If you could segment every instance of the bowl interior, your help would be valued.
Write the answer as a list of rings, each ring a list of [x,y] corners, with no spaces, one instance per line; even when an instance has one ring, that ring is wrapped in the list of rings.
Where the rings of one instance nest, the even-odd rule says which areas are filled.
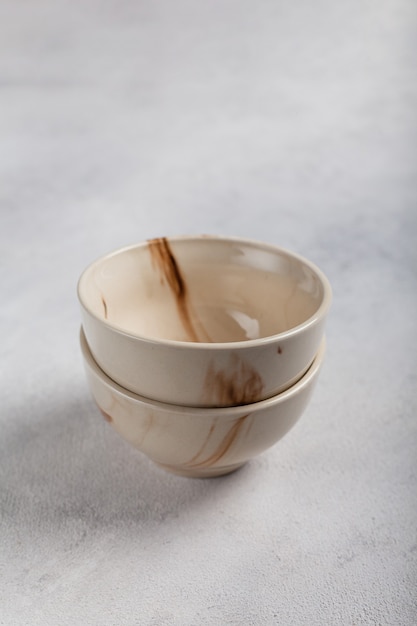
[[[325,279],[312,264],[283,250],[253,242],[205,237],[192,238],[156,239],[112,254],[97,261],[84,272],[79,282],[79,296],[84,307],[97,318],[114,327],[130,334],[151,339],[193,342],[236,342],[272,336],[289,330],[306,322],[319,312],[327,296]]]

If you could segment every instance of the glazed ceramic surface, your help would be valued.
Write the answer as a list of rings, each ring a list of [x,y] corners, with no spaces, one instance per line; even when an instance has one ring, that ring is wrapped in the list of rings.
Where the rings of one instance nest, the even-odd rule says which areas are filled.
[[[331,298],[331,289],[325,276],[309,261],[276,247],[251,241],[217,237],[200,236],[153,240],[112,253],[89,266],[80,278],[78,290],[86,339],[96,362],[115,381],[123,387],[141,395],[164,402],[192,406],[231,406],[251,403],[276,395],[296,382],[308,369],[319,347]]]
[[[308,403],[324,357],[325,343],[323,339],[316,357],[305,375],[290,389],[270,399],[240,407],[218,408],[195,408],[170,405],[148,400],[122,388],[111,380],[96,364],[88,347],[83,331],[81,331],[80,340],[89,385],[96,402],[106,420],[128,441],[162,467],[175,473],[197,477],[221,475],[232,471],[271,446],[284,436],[300,417]]]

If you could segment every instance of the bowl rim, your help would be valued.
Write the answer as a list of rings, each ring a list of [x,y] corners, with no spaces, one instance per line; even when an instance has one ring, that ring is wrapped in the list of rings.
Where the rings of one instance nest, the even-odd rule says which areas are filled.
[[[187,349],[207,350],[244,349],[271,344],[287,339],[318,323],[326,316],[332,301],[332,289],[329,281],[323,271],[313,262],[301,255],[279,246],[254,239],[230,236],[201,234],[199,235],[178,235],[165,237],[170,242],[209,240],[220,241],[226,243],[235,243],[280,254],[307,266],[318,277],[323,289],[323,295],[322,302],[314,313],[302,323],[285,331],[259,338],[225,342],[199,342],[150,337],[129,331],[120,326],[102,318],[92,311],[82,293],[83,285],[90,273],[101,264],[113,257],[148,246],[150,242],[165,238],[163,237],[146,240],[119,248],[97,258],[84,269],[78,280],[76,289],[79,302],[84,310],[102,326],[116,333],[131,339],[154,345]]]
[[[252,413],[275,406],[300,393],[305,387],[310,385],[317,376],[322,366],[326,350],[326,339],[324,335],[318,350],[309,368],[297,382],[284,391],[269,398],[254,403],[241,405],[222,407],[195,407],[166,403],[139,395],[126,389],[114,381],[99,367],[91,353],[82,325],[80,331],[80,344],[85,366],[89,368],[95,377],[99,379],[101,383],[109,387],[118,395],[140,405],[144,405],[148,408],[154,408],[159,411],[192,416],[207,417],[221,416],[225,418],[240,416],[245,412]]]

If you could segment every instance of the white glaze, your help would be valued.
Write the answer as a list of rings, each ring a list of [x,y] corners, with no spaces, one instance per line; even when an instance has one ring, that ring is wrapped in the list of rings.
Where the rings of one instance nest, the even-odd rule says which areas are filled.
[[[106,418],[124,438],[154,461],[170,471],[189,476],[212,476],[228,473],[271,446],[284,436],[300,417],[308,403],[324,357],[325,343],[323,339],[318,353],[307,373],[293,387],[271,399],[239,407],[217,408],[194,408],[163,404],[136,395],[122,388],[111,380],[96,364],[89,350],[83,331],[81,331],[80,340],[89,385],[96,402]]]
[[[239,239],[201,236],[156,240],[118,251],[94,262],[80,277],[78,290],[86,338],[95,360],[109,376],[123,387],[146,397],[169,403],[193,406],[227,406],[261,400],[280,393],[299,379],[309,367],[319,347],[331,298],[330,286],[321,272],[307,260],[270,245]],[[174,266],[166,268],[166,249],[174,260]],[[178,272],[172,276],[172,267]]]

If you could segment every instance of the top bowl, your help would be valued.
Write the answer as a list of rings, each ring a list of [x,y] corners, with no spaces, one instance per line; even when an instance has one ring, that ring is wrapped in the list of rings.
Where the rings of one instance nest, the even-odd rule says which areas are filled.
[[[296,382],[306,371],[312,362],[323,337],[325,319],[331,302],[331,289],[326,277],[315,265],[299,256],[271,245],[242,239],[210,236],[195,236],[155,239],[119,250],[96,261],[83,272],[78,285],[85,336],[94,358],[103,371],[118,384],[135,393],[161,402],[193,406],[223,407],[253,403],[280,393]]]

